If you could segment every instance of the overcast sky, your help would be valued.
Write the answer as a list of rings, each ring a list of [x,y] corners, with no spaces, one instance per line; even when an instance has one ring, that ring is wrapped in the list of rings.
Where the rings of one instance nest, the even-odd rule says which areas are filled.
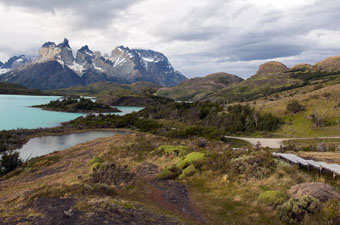
[[[61,42],[65,36],[70,40],[71,47],[75,50],[86,44],[93,50],[98,50],[109,55],[114,46],[123,45],[132,48],[152,49],[164,53],[176,69],[180,71],[188,77],[204,76],[209,73],[224,71],[246,78],[255,73],[259,65],[267,61],[274,60],[281,61],[290,67],[298,63],[314,63],[329,56],[340,54],[340,0],[286,0],[282,1],[268,0],[71,0],[0,0],[0,60],[5,61],[11,56],[21,54],[36,55],[39,47],[47,41]]]

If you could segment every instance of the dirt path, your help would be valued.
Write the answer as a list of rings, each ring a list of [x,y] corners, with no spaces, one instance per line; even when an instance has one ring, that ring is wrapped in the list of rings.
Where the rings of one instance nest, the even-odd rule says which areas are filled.
[[[159,170],[157,166],[153,164],[149,163],[145,163],[137,168],[137,176],[146,182],[146,184],[150,186],[150,198],[156,203],[162,207],[184,216],[188,217],[198,224],[206,224],[203,219],[202,215],[195,209],[191,203],[189,196],[188,191],[185,184],[172,180],[158,180],[157,175],[159,174]]]
[[[274,148],[277,149],[281,147],[279,146],[282,146],[284,141],[293,140],[299,140],[318,139],[333,139],[340,138],[340,137],[325,137],[299,138],[259,138],[241,137],[229,136],[225,136],[225,138],[229,138],[243,140],[255,145],[259,142],[263,148],[264,147]]]

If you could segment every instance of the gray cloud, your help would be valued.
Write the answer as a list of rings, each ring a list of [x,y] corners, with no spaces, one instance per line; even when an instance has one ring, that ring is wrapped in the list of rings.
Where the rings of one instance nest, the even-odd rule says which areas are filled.
[[[177,69],[189,76],[199,76],[218,71],[228,72],[245,77],[254,74],[260,64],[270,60],[279,60],[290,66],[301,62],[314,63],[328,56],[339,54],[340,44],[340,23],[336,23],[340,15],[340,3],[336,0],[293,0],[281,1],[259,0],[178,0],[165,1],[153,0],[60,0],[56,1],[48,0],[37,0],[33,1],[19,0],[2,0],[0,4],[2,36],[0,34],[0,57],[1,61],[14,54],[32,54],[44,41],[52,41],[59,42],[65,37],[69,37],[72,48],[76,49],[85,44],[89,45],[92,50],[99,50],[107,54],[116,46],[122,44],[129,47],[148,48],[163,52]]]
[[[72,14],[76,16],[76,21],[69,21],[70,23],[75,22],[77,25],[85,27],[95,27],[100,26],[102,27],[111,24],[114,18],[119,15],[122,11],[127,9],[132,5],[141,1],[139,0],[123,0],[125,1],[117,0],[57,0],[59,1],[51,0],[36,0],[32,1],[22,0],[2,0],[1,3],[8,6],[15,7],[22,7],[42,11],[49,12],[53,14],[57,13],[59,11],[65,10]]]

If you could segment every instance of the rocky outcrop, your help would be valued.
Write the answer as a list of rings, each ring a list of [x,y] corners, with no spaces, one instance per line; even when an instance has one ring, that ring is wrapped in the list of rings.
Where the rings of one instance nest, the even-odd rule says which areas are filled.
[[[310,182],[308,183],[304,183],[295,185],[290,188],[289,193],[291,195],[295,197],[300,198],[303,196],[308,195],[313,197],[317,199],[322,202],[325,202],[331,199],[338,198],[340,197],[339,193],[333,187],[329,185],[324,183],[314,182]]]
[[[331,56],[333,57],[329,57],[322,61],[315,64],[315,71],[328,72],[340,72],[340,56]]]
[[[40,49],[38,51],[38,56],[37,60],[34,61],[34,63],[41,63],[54,60],[58,61],[61,64],[71,65],[73,63],[74,59],[72,52],[72,51],[69,45],[69,41],[65,38],[63,42],[57,45],[53,42],[48,42],[44,43]]]
[[[297,64],[295,65],[289,69],[289,72],[301,72],[312,71],[313,67],[312,65],[308,64]]]
[[[277,73],[281,73],[287,71],[288,69],[288,67],[282,63],[280,62],[275,61],[271,61],[266,63],[265,63],[261,65],[260,66],[258,70],[255,75],[269,75]]]

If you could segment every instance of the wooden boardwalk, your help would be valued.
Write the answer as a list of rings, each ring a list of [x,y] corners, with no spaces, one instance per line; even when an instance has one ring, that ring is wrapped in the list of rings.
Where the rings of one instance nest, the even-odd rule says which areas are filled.
[[[328,164],[328,163],[311,160],[306,160],[293,154],[275,153],[272,154],[275,156],[284,159],[289,162],[300,166],[305,166],[309,168],[313,168],[319,170],[321,174],[323,170],[324,170],[328,171],[332,173],[334,178],[338,175],[340,176],[340,165],[336,164]]]

